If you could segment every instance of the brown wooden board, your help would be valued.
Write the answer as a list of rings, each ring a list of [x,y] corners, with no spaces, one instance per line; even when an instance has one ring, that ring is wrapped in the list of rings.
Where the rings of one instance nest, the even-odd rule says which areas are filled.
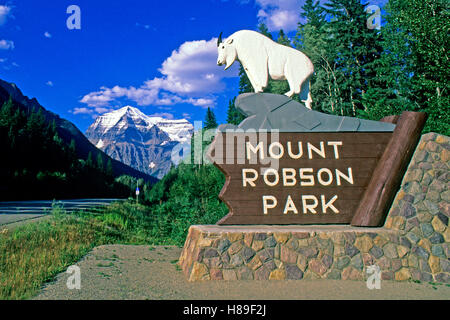
[[[212,161],[226,176],[226,182],[219,196],[230,209],[230,213],[217,223],[222,225],[231,224],[350,224],[380,158],[392,136],[392,132],[356,133],[277,133],[276,135],[256,133],[252,136],[247,133],[225,133],[218,134],[209,150],[209,156]],[[263,140],[261,147],[264,159],[260,159],[260,151],[247,153],[248,149],[247,140],[254,149]],[[302,142],[303,154],[297,159],[293,159],[288,153],[288,142],[290,142],[290,150],[293,155],[299,154],[298,142]],[[272,143],[272,155],[276,156],[281,154],[280,145],[283,149],[283,156],[279,159],[272,158],[268,150]],[[264,168],[272,170],[265,180]],[[286,175],[287,186],[283,182],[284,171]],[[253,170],[244,176],[243,170]],[[273,207],[273,199],[277,200],[277,205]],[[313,179],[314,185],[307,184]],[[264,203],[266,203],[266,213],[264,213]],[[304,176],[300,178],[300,171]],[[278,183],[274,183],[278,177]]]

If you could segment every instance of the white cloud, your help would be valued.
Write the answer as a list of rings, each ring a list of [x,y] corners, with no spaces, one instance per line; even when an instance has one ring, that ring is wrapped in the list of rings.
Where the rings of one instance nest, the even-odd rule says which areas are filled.
[[[217,57],[217,37],[208,41],[204,40],[185,42],[166,59],[158,70],[162,76],[148,80],[138,87],[131,86],[127,87],[115,86],[111,88],[103,87],[99,90],[85,95],[80,101],[90,107],[108,107],[118,99],[127,99],[133,101],[140,106],[146,106],[150,105],[165,106],[184,103],[202,107],[213,107],[215,103],[215,94],[224,90],[225,84],[221,81],[225,78],[238,76],[238,63],[229,70],[225,71],[216,65]]]
[[[301,8],[304,4],[306,0],[255,0],[256,5],[261,8],[258,13],[258,18],[267,25],[269,31],[278,31],[282,29],[286,32],[288,32],[296,30],[298,22],[300,21],[300,16]]]
[[[0,63],[3,63],[7,61],[7,58],[0,58]]]
[[[103,114],[109,112],[113,110],[112,108],[111,108],[98,107],[94,108],[95,113],[98,114]]]
[[[70,112],[74,114],[74,115],[79,114],[92,114],[94,110],[89,108],[83,107],[79,108],[77,107],[75,108]]]
[[[13,41],[9,40],[0,40],[0,50],[13,50],[15,48],[14,43]]]
[[[182,114],[183,118],[187,119],[191,119],[191,115],[188,113],[184,113]]]
[[[46,84],[47,85],[51,87],[55,86],[54,85],[52,81],[47,81]]]
[[[162,118],[171,120],[174,119],[174,115],[170,113],[155,113],[148,116],[153,117],[162,117]]]
[[[0,26],[6,23],[6,22],[8,18],[11,14],[11,7],[9,7],[5,5],[0,5]]]
[[[47,38],[51,38],[52,36],[47,30],[44,34],[45,37]]]

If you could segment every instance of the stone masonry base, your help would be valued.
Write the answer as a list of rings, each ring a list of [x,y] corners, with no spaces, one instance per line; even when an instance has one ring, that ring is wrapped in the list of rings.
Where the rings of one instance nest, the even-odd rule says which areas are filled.
[[[395,200],[387,217],[385,225],[381,228],[361,228],[341,225],[289,226],[231,226],[201,225],[191,226],[180,258],[179,264],[189,281],[206,280],[237,280],[326,279],[363,280],[368,278],[367,267],[374,265],[380,268],[382,280],[413,281],[450,283],[450,192],[448,187],[450,183],[450,137],[430,133],[422,136]]]

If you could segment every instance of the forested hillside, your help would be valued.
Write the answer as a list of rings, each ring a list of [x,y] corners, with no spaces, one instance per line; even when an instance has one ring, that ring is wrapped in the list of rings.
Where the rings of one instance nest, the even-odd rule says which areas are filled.
[[[18,109],[11,99],[0,107],[0,149],[2,153],[0,160],[0,200],[37,199],[53,199],[87,197],[127,197],[130,193],[128,187],[115,181],[111,159],[105,163],[103,158],[99,153],[95,160],[90,152],[86,160],[79,159],[76,152],[75,139],[68,145],[59,137],[55,122],[47,123],[41,111],[27,113]]]

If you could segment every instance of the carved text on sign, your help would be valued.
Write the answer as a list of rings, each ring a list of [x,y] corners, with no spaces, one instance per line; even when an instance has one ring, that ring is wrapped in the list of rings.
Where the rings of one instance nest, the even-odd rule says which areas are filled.
[[[362,196],[373,171],[390,138],[392,133],[328,133],[279,133],[272,135],[265,133],[219,132],[210,150],[210,156],[213,161],[226,175],[226,183],[219,197],[230,207],[230,214],[220,221],[219,224],[274,224],[349,223]]]

